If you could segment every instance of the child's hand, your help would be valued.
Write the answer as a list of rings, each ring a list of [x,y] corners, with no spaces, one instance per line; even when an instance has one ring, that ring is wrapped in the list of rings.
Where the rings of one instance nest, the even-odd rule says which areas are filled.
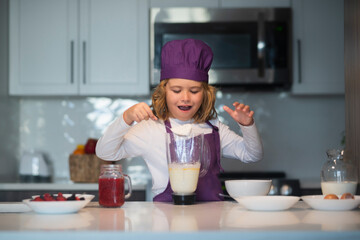
[[[147,120],[150,118],[156,121],[157,120],[158,120],[156,116],[155,116],[150,108],[146,103],[142,102],[137,104],[136,104],[131,107],[124,112],[123,117],[124,121],[129,125],[131,125],[134,121],[139,122],[140,122],[143,120]]]
[[[223,107],[224,110],[237,122],[242,125],[247,126],[252,125],[254,121],[253,118],[254,112],[252,111],[250,111],[250,107],[241,103],[241,104],[237,102],[234,102],[233,105],[235,107],[235,111],[230,108],[226,106]]]

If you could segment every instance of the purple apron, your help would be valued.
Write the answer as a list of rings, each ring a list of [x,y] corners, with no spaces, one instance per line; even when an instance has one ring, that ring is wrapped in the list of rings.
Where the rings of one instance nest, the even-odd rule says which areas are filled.
[[[208,172],[203,177],[199,178],[197,187],[196,192],[196,201],[222,201],[223,197],[219,196],[219,193],[223,193],[222,188],[220,181],[218,178],[221,169],[223,172],[223,170],[220,164],[220,139],[218,129],[217,127],[212,125],[208,120],[207,124],[212,127],[212,133],[206,134],[204,136],[204,141],[207,141],[210,147],[210,162]],[[157,195],[153,199],[153,201],[162,202],[173,202],[172,195],[173,192],[169,181],[165,191]],[[166,130],[168,133],[172,133],[171,129],[171,125],[169,121],[165,121]]]

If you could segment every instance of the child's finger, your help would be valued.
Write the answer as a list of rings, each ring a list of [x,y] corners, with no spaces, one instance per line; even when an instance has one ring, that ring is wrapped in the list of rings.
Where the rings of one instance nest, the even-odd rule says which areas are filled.
[[[233,112],[233,110],[227,106],[223,106],[223,108],[230,116]]]
[[[135,116],[135,121],[138,122],[142,121],[143,120],[148,120],[149,118],[149,117],[145,109],[141,108],[139,108],[134,112]]]
[[[148,117],[149,118],[150,118],[155,121],[158,120],[157,118],[153,113],[149,106],[148,105],[145,109],[146,113]]]
[[[247,104],[243,109],[244,112],[249,112],[250,110],[250,108]]]
[[[240,104],[235,108],[238,110],[242,110],[244,108],[244,104],[240,103],[242,104]]]
[[[254,113],[254,111],[250,111],[249,115],[247,116],[252,117],[253,117]]]

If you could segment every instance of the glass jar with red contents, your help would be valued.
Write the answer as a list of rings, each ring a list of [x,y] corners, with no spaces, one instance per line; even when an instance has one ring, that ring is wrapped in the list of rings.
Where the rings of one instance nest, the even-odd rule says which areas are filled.
[[[101,165],[101,169],[99,179],[99,205],[105,207],[121,207],[124,203],[125,199],[129,198],[132,192],[131,181],[130,177],[127,175],[122,173],[122,169],[121,165],[117,164],[104,164],[106,165]],[[128,193],[125,195],[124,179],[128,179]]]

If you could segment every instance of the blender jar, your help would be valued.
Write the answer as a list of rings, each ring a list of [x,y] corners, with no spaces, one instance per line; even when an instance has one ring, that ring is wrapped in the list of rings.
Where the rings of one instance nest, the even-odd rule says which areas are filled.
[[[203,134],[197,135],[191,134],[187,136],[178,135],[174,133],[167,133],[166,143],[167,149],[167,154],[170,184],[173,191],[173,199],[175,204],[185,205],[194,203],[196,198],[195,191],[197,187],[198,179],[200,174],[202,151],[203,153],[203,140],[204,138]]]

